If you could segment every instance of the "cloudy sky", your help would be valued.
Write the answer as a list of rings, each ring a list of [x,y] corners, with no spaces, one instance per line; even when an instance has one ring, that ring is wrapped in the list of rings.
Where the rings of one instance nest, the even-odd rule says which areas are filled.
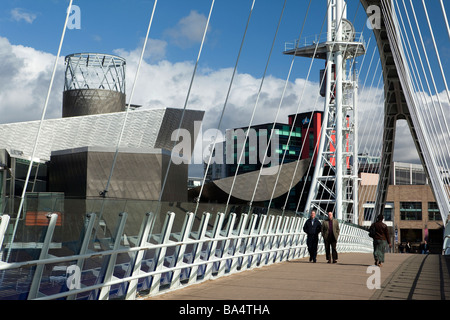
[[[206,38],[186,108],[206,111],[202,129],[217,128],[219,115],[225,109],[220,131],[248,125],[255,107],[254,124],[277,121],[286,123],[288,114],[323,109],[323,101],[319,96],[319,72],[324,66],[324,61],[297,57],[292,65],[292,57],[282,54],[285,44],[297,40],[302,29],[302,41],[312,41],[320,31],[325,17],[326,1],[312,1],[305,21],[309,1],[285,1],[263,0],[257,0],[249,18],[252,0],[217,0],[214,5]],[[41,119],[69,0],[3,0],[0,15],[0,95],[1,123],[35,120]],[[211,0],[159,0],[157,6],[135,92],[132,103],[148,108],[172,107],[183,108],[186,98],[211,4]],[[129,98],[153,6],[153,0],[76,0],[72,3],[81,10],[71,15],[75,28],[67,29],[45,118],[61,118],[62,93],[64,85],[64,55],[80,52],[98,52],[118,55],[127,59],[127,94]],[[366,14],[359,1],[351,0],[348,5],[347,18],[352,21],[357,32],[362,32],[367,45],[367,55],[357,59],[357,66],[360,70],[360,88],[361,136],[366,138],[361,143],[361,151],[370,151],[380,140],[380,133],[369,125],[382,122],[383,91],[380,68],[375,72],[379,60],[371,30],[366,27]],[[444,19],[438,1],[430,1],[429,12],[433,17],[436,37],[444,66],[450,64],[450,44],[444,25],[436,25]],[[397,161],[418,161],[405,123],[399,123],[396,156]],[[423,36],[430,54],[434,54],[430,37],[424,32]],[[228,99],[227,94],[236,62],[237,70]],[[282,18],[269,61],[269,55],[282,11]],[[437,81],[438,90],[445,99],[443,81]],[[237,60],[247,22],[249,22],[241,53]],[[423,8],[418,6],[417,15],[423,18]],[[197,168],[193,167],[192,175],[201,175]],[[274,119],[280,105],[278,119]],[[261,84],[261,96],[257,98]],[[447,99],[443,107],[449,107]],[[263,78],[266,65],[268,70]],[[286,85],[286,93],[281,96]]]

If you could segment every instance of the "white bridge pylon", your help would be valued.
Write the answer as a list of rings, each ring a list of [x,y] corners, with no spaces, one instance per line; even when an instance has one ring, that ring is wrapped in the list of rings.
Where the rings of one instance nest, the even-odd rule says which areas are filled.
[[[360,0],[365,10],[372,6],[379,8],[381,15],[379,20],[380,25],[373,29],[377,44],[384,76],[384,121],[381,160],[379,171],[379,179],[372,221],[378,215],[384,211],[390,178],[394,149],[396,126],[397,120],[406,120],[410,132],[420,159],[431,185],[434,196],[438,205],[443,223],[446,224],[450,207],[448,189],[444,184],[441,168],[445,162],[440,162],[436,154],[441,145],[436,145],[437,137],[431,137],[425,119],[424,112],[421,108],[418,90],[414,88],[412,67],[408,63],[408,57],[405,53],[404,40],[405,36],[402,32],[399,21],[403,21],[398,17],[395,8],[399,8],[399,4],[390,0]],[[447,140],[450,136],[450,132],[444,130],[440,132]],[[424,75],[415,73],[415,77],[427,77]],[[411,1],[411,9],[415,12]],[[407,12],[405,16],[409,19]],[[430,68],[431,77],[432,72]]]
[[[358,38],[352,25],[346,18],[346,8],[347,4],[345,0],[326,0],[327,8],[327,40],[323,42],[286,51],[286,54],[325,60],[325,68],[321,76],[321,95],[325,98],[324,113],[319,146],[310,190],[304,210],[307,215],[312,209],[324,214],[331,210],[336,218],[358,224],[358,155],[357,116],[358,80],[351,60],[365,53],[365,44],[362,38]],[[444,183],[442,175],[443,162],[435,155],[442,146],[437,145],[424,118],[418,90],[414,85],[415,77],[423,75],[415,75],[408,62],[409,55],[405,54],[404,39],[395,8],[400,6],[393,0],[359,0],[370,18],[370,8],[377,7],[380,15],[377,26],[372,25],[383,70],[384,92],[384,121],[379,178],[372,220],[384,210],[389,185],[394,148],[396,126],[397,120],[405,120],[410,130],[414,144],[431,185],[433,193],[440,210],[442,221],[446,224],[450,208],[448,187]],[[450,132],[444,130],[441,134],[450,139]]]
[[[346,4],[344,0],[329,0],[327,7],[327,36],[325,42],[294,49],[284,53],[304,57],[317,58],[325,60],[325,68],[321,73],[321,95],[325,97],[324,113],[319,146],[310,190],[305,208],[306,213],[315,210],[324,215],[331,210],[336,218],[354,223],[358,223],[358,170],[357,111],[357,77],[353,67],[354,59],[358,56],[365,54],[365,46],[361,38],[356,39],[355,29],[350,21],[346,19]],[[350,158],[354,158],[351,166]]]

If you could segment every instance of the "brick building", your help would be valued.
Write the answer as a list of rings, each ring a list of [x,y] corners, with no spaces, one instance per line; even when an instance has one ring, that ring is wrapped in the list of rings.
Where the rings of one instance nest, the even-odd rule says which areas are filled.
[[[435,253],[440,253],[442,248],[443,241],[444,223],[440,215],[439,210],[430,185],[428,183],[425,172],[421,166],[412,164],[399,163],[395,162],[393,166],[393,172],[391,175],[391,182],[389,186],[384,214],[385,218],[385,223],[388,225],[391,237],[391,241],[396,244],[395,249],[397,253],[399,249],[399,245],[410,242],[413,252],[420,252],[420,245],[426,241],[430,246],[430,250]],[[378,174],[360,173],[361,185],[359,191],[360,225],[369,226],[373,210],[378,180]]]

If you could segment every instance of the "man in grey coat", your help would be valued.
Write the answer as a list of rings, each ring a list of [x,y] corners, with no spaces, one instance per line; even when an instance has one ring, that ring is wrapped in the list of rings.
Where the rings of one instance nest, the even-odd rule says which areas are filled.
[[[322,235],[324,242],[325,246],[326,258],[329,264],[333,258],[333,263],[337,263],[338,258],[338,254],[336,249],[337,241],[339,236],[340,230],[338,221],[333,218],[333,214],[330,210],[328,213],[328,219],[322,222]],[[331,246],[331,251],[330,249]]]

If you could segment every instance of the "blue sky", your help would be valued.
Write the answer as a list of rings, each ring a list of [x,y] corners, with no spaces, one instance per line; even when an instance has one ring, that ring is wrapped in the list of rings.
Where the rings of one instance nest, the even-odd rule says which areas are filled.
[[[153,0],[76,0],[72,3],[81,8],[81,29],[68,30],[63,46],[62,55],[78,52],[91,52],[114,53],[118,49],[129,51],[141,48],[153,5]],[[0,36],[7,38],[14,45],[23,45],[44,52],[56,54],[68,0],[4,0],[0,16]],[[199,38],[203,20],[198,19],[197,34],[190,39],[185,37],[191,34],[191,30],[181,27],[180,22],[191,15],[192,19],[208,16],[211,0],[159,0],[149,38],[159,41],[149,45],[149,50],[158,50],[151,62],[163,59],[171,62],[196,61],[199,45]],[[199,67],[216,69],[234,67],[252,0],[219,0],[215,3],[208,36],[201,58]],[[238,68],[239,72],[259,77],[263,74],[269,51],[284,1],[280,0],[257,0],[255,6]],[[286,4],[282,21],[268,70],[269,74],[284,79],[290,64],[290,57],[281,54],[285,43],[298,38],[309,1],[289,0]],[[309,13],[302,36],[311,36],[319,33],[325,15],[326,1],[314,0]],[[365,21],[365,13],[358,0],[350,0],[348,4],[348,19],[353,21],[357,31],[363,30],[366,38],[370,38],[370,30],[364,27]],[[443,63],[449,63],[450,49],[448,38],[443,25],[435,25],[435,34],[440,47]],[[310,63],[309,59],[300,59],[294,70],[294,77],[305,77]],[[431,17],[440,17],[435,21],[443,21],[438,0],[428,1],[428,9]],[[419,0],[414,0],[418,16],[423,18],[423,10]],[[314,67],[310,79],[317,81],[319,65]],[[428,36],[427,44],[432,44]],[[192,23],[186,27],[194,27]]]
[[[94,1],[76,0],[72,3],[81,8],[81,30],[68,30],[63,47],[62,55],[78,52],[95,52],[112,53],[117,49],[134,50],[142,45],[142,40],[145,34],[154,1],[130,0],[98,0]],[[12,44],[28,46],[44,52],[56,53],[67,6],[69,1],[55,0],[35,1],[23,0],[3,1],[2,11],[0,15],[0,35],[9,39]],[[200,66],[215,69],[234,66],[238,50],[242,37],[252,1],[247,0],[215,1],[211,23],[206,45],[202,54]],[[178,23],[193,12],[206,17],[210,8],[211,0],[159,0],[150,37],[167,43],[164,58],[172,62],[196,60],[199,45],[198,41],[192,40],[178,41],[172,32],[180,32]],[[260,0],[255,4],[239,68],[240,72],[248,72],[256,76],[262,75],[284,1]],[[285,41],[292,41],[298,37],[305,14],[308,1],[287,1],[282,22],[272,58],[270,73],[284,78],[290,62],[290,58],[281,54]],[[304,35],[313,35],[319,32],[324,16],[326,1],[313,1],[305,27]],[[360,27],[364,12],[360,6],[358,18]]]
[[[141,47],[153,5],[153,0],[76,0],[72,3],[81,8],[81,29],[68,30],[62,52],[62,56],[76,52],[92,52],[113,53],[118,49],[130,51]],[[68,0],[4,0],[0,16],[0,36],[7,38],[12,44],[28,46],[40,51],[56,54]],[[191,31],[186,29],[186,34],[181,33],[180,21],[190,15],[206,18],[211,4],[211,0],[159,0],[150,36],[165,45],[164,52],[159,51],[159,55],[154,59],[165,59],[172,62],[194,61],[197,57],[201,27],[197,26],[197,35],[191,39],[185,38]],[[248,0],[219,0],[215,3],[206,45],[203,51],[199,67],[204,68],[220,69],[234,66],[252,1]],[[255,4],[238,70],[258,77],[262,75],[284,0],[258,0]],[[285,78],[290,64],[290,57],[281,54],[285,43],[298,38],[309,1],[288,0],[286,6],[269,68],[268,73],[281,78]],[[319,33],[325,15],[326,1],[315,1],[311,3],[310,13],[306,21],[303,36],[311,36]],[[353,21],[357,31],[364,30],[366,38],[370,37],[370,30],[364,27],[365,13],[358,0],[350,0],[348,4],[348,19]],[[449,62],[450,50],[448,38],[443,25],[435,25],[434,31],[440,46],[443,62]],[[431,18],[436,17],[443,21],[438,0],[428,1],[428,9]],[[299,59],[296,76],[305,78],[309,65],[309,59]],[[423,18],[423,10],[419,0],[414,0],[418,16]],[[311,75],[311,79],[318,80],[317,67]],[[197,20],[200,25],[204,20]]]
[[[39,119],[59,43],[69,0],[3,0],[0,15],[0,52],[4,61],[0,66],[0,110],[4,111],[0,123]],[[158,107],[183,107],[194,64],[197,57],[204,26],[211,4],[211,0],[159,0],[150,34],[145,61],[139,78],[133,103],[140,104],[147,108]],[[122,55],[127,59],[127,88],[130,90],[154,2],[149,0],[74,0],[73,4],[81,9],[81,29],[67,30],[63,46],[47,117],[60,117],[64,71],[63,56],[78,52],[96,52]],[[223,105],[251,6],[253,0],[216,0],[205,45],[200,58],[198,75],[195,80],[188,108],[206,110],[204,124],[214,127]],[[284,1],[280,0],[256,0],[238,67],[238,72],[226,112],[222,129],[248,125],[258,87],[261,80]],[[292,42],[298,38],[309,1],[288,0],[271,58],[260,104],[254,123],[273,122],[274,116],[289,69],[292,57],[282,54],[285,42]],[[320,110],[324,104],[317,103],[319,71],[324,65],[323,61],[314,61],[309,78],[305,81],[311,60],[306,58],[296,58],[288,89],[278,122],[286,122],[288,115],[300,111]],[[450,64],[450,43],[438,0],[428,0],[427,4],[445,72]],[[313,0],[302,37],[311,37],[319,33],[325,16],[326,0]],[[354,25],[357,32],[364,30],[364,36],[367,42],[373,33],[365,27],[366,14],[357,0],[349,0],[347,17]],[[433,48],[427,25],[422,22],[421,27],[432,65],[436,68]],[[375,46],[373,37],[360,73],[362,79],[368,73],[369,61]],[[420,21],[424,22],[424,12],[420,0],[413,0]],[[372,79],[377,84],[379,72],[373,77],[376,62],[373,63],[367,82],[367,91]],[[443,91],[443,84],[437,69],[434,71],[439,92]],[[305,91],[302,109],[297,110],[297,102]],[[367,100],[366,108],[372,108]],[[374,95],[375,90],[367,93]]]

